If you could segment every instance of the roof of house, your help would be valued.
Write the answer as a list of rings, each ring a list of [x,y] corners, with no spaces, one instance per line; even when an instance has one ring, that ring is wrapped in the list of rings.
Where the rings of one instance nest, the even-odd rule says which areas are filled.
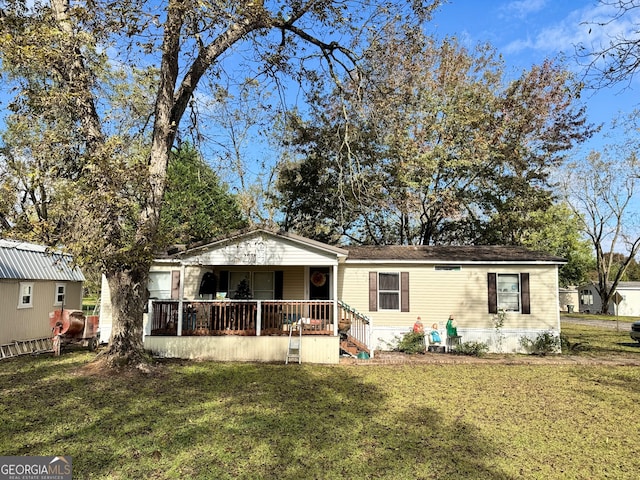
[[[44,246],[4,239],[0,239],[0,279],[39,280],[68,281],[84,281],[85,278],[80,269],[74,264],[71,256],[57,251],[53,251]]]
[[[348,260],[371,261],[412,261],[449,263],[454,262],[539,262],[552,263],[566,263],[566,259],[541,252],[529,250],[523,247],[505,246],[399,246],[354,246],[348,247]]]
[[[158,255],[158,258],[174,258],[192,254],[199,250],[208,249],[249,236],[263,233],[276,237],[285,238],[302,244],[332,252],[350,261],[390,262],[395,261],[406,262],[457,263],[499,262],[512,263],[547,263],[564,264],[568,260],[542,252],[534,251],[522,247],[506,246],[406,246],[402,245],[372,246],[333,246],[291,233],[260,228],[242,231],[210,241],[189,245],[174,246],[168,252]]]
[[[347,252],[345,249],[320,242],[288,232],[271,230],[266,228],[252,229],[242,230],[229,235],[207,241],[203,241],[188,245],[174,245],[165,253],[158,254],[158,258],[174,258],[192,254],[197,251],[210,249],[249,237],[263,234],[279,238],[287,239],[296,243],[333,253],[342,256],[346,256]]]

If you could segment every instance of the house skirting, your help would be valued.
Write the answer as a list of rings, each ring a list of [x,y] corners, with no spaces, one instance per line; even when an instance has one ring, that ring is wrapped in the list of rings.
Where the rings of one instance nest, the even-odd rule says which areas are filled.
[[[258,362],[284,362],[288,349],[289,336],[228,336],[144,336],[144,348],[155,356],[166,358],[203,359],[218,361]],[[302,363],[332,364],[339,364],[339,336],[314,336],[302,336],[301,353]]]
[[[537,336],[545,332],[550,332],[559,337],[560,333],[557,329],[511,329],[503,328],[499,333],[494,329],[470,328],[462,328],[458,327],[458,333],[461,337],[461,342],[482,342],[487,344],[490,353],[528,353],[521,344],[521,339],[525,337],[531,340],[535,340]],[[374,350],[392,350],[403,336],[411,330],[410,328],[374,327],[371,337],[375,344]],[[446,329],[438,329],[443,345],[446,344]],[[428,335],[429,331],[428,326],[424,331]]]

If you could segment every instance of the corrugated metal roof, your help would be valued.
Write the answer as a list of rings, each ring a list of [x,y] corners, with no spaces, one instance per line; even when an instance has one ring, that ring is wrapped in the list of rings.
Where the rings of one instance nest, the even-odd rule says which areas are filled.
[[[54,251],[50,251],[44,246],[4,239],[0,239],[0,279],[41,280],[70,281],[84,281],[85,278],[80,269],[74,265],[71,256]]]

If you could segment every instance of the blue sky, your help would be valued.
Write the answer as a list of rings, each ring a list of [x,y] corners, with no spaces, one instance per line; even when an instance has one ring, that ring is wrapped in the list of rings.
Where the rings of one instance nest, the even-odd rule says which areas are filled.
[[[516,74],[548,58],[565,57],[568,67],[579,75],[584,71],[575,58],[574,48],[577,44],[594,45],[605,43],[610,36],[631,31],[634,20],[630,12],[620,20],[602,27],[594,25],[594,21],[611,18],[612,9],[591,0],[450,0],[436,12],[428,30],[439,36],[454,35],[467,46],[488,41],[504,57],[508,68]],[[594,123],[608,123],[620,113],[629,113],[639,104],[638,92],[640,85],[637,79],[632,82],[597,91],[587,89],[582,97],[587,106],[588,119]],[[588,143],[587,148],[596,148],[603,142],[601,135]],[[640,12],[635,13],[635,24],[640,23]]]

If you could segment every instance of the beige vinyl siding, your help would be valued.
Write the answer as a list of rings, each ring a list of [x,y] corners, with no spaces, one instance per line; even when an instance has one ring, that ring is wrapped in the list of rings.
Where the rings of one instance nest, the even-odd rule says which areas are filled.
[[[301,266],[294,267],[290,267],[282,268],[283,272],[283,298],[289,300],[300,300],[305,299],[305,267]]]
[[[339,296],[348,304],[359,311],[372,317],[377,328],[383,326],[409,328],[414,322],[417,316],[421,317],[424,324],[429,326],[436,321],[442,327],[451,313],[456,317],[459,326],[467,328],[492,328],[494,315],[488,313],[488,291],[487,276],[488,272],[503,273],[530,273],[530,292],[531,314],[508,313],[505,328],[556,328],[558,315],[557,298],[557,278],[555,265],[521,265],[517,266],[473,265],[462,265],[459,271],[436,271],[433,265],[352,265],[346,264],[341,270],[339,277]],[[374,312],[369,311],[368,281],[369,272],[409,272],[410,295],[410,311],[405,313],[398,311],[379,310]]]
[[[18,308],[20,280],[1,280],[0,285],[0,304],[2,308],[0,319],[0,344],[10,343],[15,340],[25,340],[48,337],[52,334],[49,324],[49,312],[61,308],[55,305],[55,290],[56,284],[66,284],[66,293],[65,308],[72,309],[82,309],[82,284],[78,282],[32,281],[27,280],[23,282],[33,283],[33,306],[29,308]]]

